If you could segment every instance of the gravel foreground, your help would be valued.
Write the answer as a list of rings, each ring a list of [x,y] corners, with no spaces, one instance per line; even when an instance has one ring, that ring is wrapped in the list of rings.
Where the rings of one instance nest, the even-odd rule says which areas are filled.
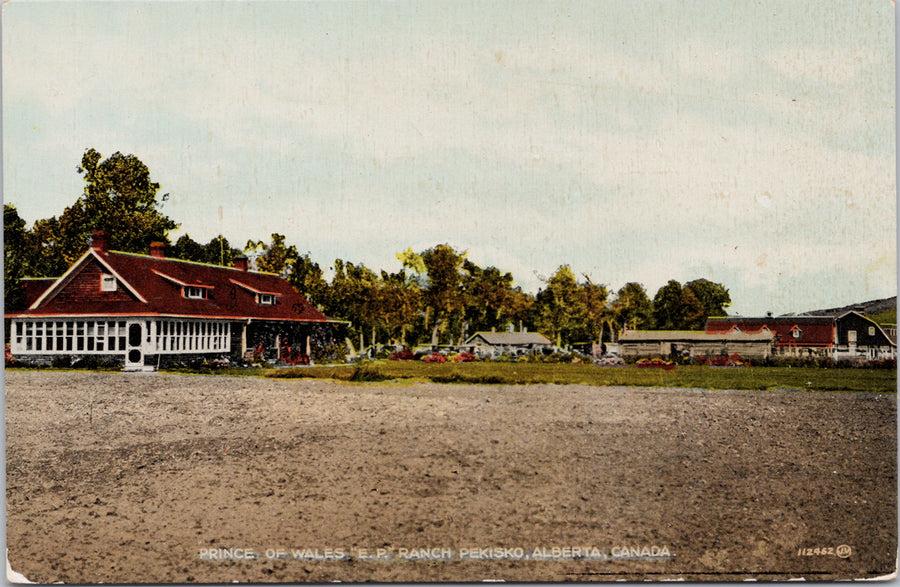
[[[7,371],[6,376],[7,541],[10,566],[32,581],[78,583],[409,581],[573,581],[682,578],[693,580],[785,579],[795,577],[820,580],[885,576],[896,571],[897,541],[896,395],[721,391],[571,386],[484,386],[417,384],[348,385],[321,380],[280,380],[147,374]]]

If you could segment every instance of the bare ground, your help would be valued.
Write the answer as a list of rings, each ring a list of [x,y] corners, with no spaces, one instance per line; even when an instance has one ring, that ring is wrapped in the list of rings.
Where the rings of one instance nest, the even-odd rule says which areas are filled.
[[[6,378],[7,535],[10,565],[34,582],[71,582],[470,581],[486,579],[534,581],[686,578],[696,580],[803,577],[819,580],[886,575],[895,571],[897,550],[896,395],[753,392],[560,386],[346,385],[323,381],[132,374],[8,372]],[[606,556],[655,546],[671,557],[583,561],[551,548],[588,547]],[[547,551],[558,560],[514,560],[520,551],[477,552],[500,560],[461,560],[463,551],[498,548]],[[400,549],[449,548],[452,554],[438,561],[403,560]],[[256,560],[206,560],[211,549],[243,549],[257,553]],[[386,549],[391,560],[363,561],[359,550]],[[303,560],[330,554],[345,560]]]

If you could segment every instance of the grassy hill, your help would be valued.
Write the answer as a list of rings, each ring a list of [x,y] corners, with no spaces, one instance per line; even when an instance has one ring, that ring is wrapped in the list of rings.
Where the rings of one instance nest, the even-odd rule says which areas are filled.
[[[802,315],[814,316],[833,315],[840,315],[849,311],[858,311],[879,324],[896,324],[897,296],[893,297],[868,301],[845,306],[841,307],[817,310],[806,312]]]

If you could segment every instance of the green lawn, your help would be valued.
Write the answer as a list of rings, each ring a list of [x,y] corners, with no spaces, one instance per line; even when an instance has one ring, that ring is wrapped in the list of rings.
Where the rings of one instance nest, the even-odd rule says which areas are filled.
[[[265,370],[261,374],[268,377],[287,378],[324,378],[351,381],[374,381],[415,380],[448,383],[519,384],[575,384],[607,386],[685,387],[711,389],[770,390],[785,388],[805,390],[895,393],[897,385],[897,372],[890,369],[847,369],[767,367],[719,368],[704,366],[678,366],[675,370],[640,369],[633,366],[610,368],[597,367],[592,365],[529,363],[493,363],[489,362],[430,364],[415,362],[378,361],[360,366],[321,366]]]

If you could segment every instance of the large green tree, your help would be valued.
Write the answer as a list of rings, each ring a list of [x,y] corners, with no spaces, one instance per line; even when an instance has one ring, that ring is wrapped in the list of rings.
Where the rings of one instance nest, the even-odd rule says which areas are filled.
[[[169,249],[167,255],[173,258],[229,267],[233,265],[235,258],[241,255],[242,251],[232,247],[227,239],[220,234],[204,245],[192,239],[189,234],[184,234]]]
[[[329,285],[325,279],[323,272],[318,263],[311,260],[307,252],[293,261],[287,278],[288,282],[299,292],[306,297],[310,303],[328,313],[330,301]]]
[[[392,340],[405,345],[414,345],[419,341],[412,339],[415,326],[422,312],[423,302],[423,296],[418,281],[407,275],[403,269],[396,273],[381,272],[381,308],[387,336]]]
[[[363,265],[357,265],[337,259],[334,264],[335,274],[332,280],[329,311],[331,316],[350,321],[352,325],[349,332],[354,337],[359,336],[360,348],[364,347],[367,337],[371,346],[377,342],[379,327],[383,326],[383,314],[380,310],[381,298],[378,275]]]
[[[294,264],[300,257],[295,245],[287,245],[285,235],[274,233],[271,237],[271,243],[249,240],[245,248],[245,252],[256,254],[255,260],[258,271],[273,273],[286,277]]]
[[[128,252],[146,253],[152,241],[169,243],[167,233],[177,227],[176,223],[160,212],[157,197],[160,186],[151,180],[149,168],[134,155],[117,152],[105,159],[92,147],[84,153],[79,171],[83,175],[86,184],[82,198],[77,203],[84,209],[76,212],[78,223],[70,229],[87,238],[93,230],[104,230],[110,233],[110,248]],[[71,230],[64,226],[68,209],[59,220],[63,230]]]
[[[652,327],[653,313],[653,305],[642,284],[635,282],[629,282],[618,290],[616,300],[613,306],[613,314],[618,325],[633,330],[646,329]]]
[[[697,329],[701,328],[705,320],[703,316],[703,306],[691,290],[683,288],[677,280],[671,280],[659,289],[653,301],[653,316],[655,328],[659,330],[670,330]]]
[[[538,316],[538,327],[540,332],[555,340],[558,346],[575,342],[583,336],[588,318],[585,299],[581,292],[576,278],[569,265],[563,265],[548,279],[546,288],[542,289],[536,296],[536,301]]]
[[[513,277],[511,273],[504,273],[494,267],[481,268],[467,258],[463,263],[463,272],[462,283],[465,299],[465,337],[475,332],[501,328],[512,322],[513,287]]]
[[[689,291],[698,299],[703,308],[703,323],[711,316],[725,316],[726,312],[725,308],[731,306],[731,300],[729,292],[723,285],[712,282],[706,279],[699,279],[685,283],[684,290]]]
[[[174,245],[171,246],[167,253],[169,257],[185,260],[203,263],[207,262],[206,257],[206,253],[202,244],[198,243],[187,234],[178,238]]]
[[[135,155],[124,155],[118,152],[105,159],[93,147],[85,152],[78,170],[85,182],[83,194],[58,217],[37,220],[25,237],[29,269],[35,277],[58,277],[89,248],[92,232],[103,229],[109,233],[111,249],[128,252],[148,253],[151,241],[168,243],[167,233],[178,225],[161,212],[157,198],[159,184],[151,181],[149,170]]]
[[[585,342],[599,343],[608,338],[608,333],[615,329],[615,321],[611,310],[607,307],[608,291],[604,285],[595,283],[585,274],[585,281],[579,286],[585,309],[585,315],[586,319],[584,332],[580,338]]]
[[[228,267],[233,266],[235,259],[243,254],[241,250],[231,246],[228,240],[223,235],[218,235],[203,246],[206,263]]]
[[[17,209],[13,205],[4,204],[4,297],[6,311],[20,309],[22,305],[21,279],[26,276],[27,264],[25,250],[26,222],[19,217]]]
[[[397,255],[405,267],[418,273],[417,279],[423,286],[423,299],[426,309],[425,328],[431,328],[431,343],[436,344],[443,338],[450,343],[461,335],[464,318],[465,300],[462,269],[467,253],[455,251],[452,247],[446,244],[439,244],[417,255],[410,249]]]

